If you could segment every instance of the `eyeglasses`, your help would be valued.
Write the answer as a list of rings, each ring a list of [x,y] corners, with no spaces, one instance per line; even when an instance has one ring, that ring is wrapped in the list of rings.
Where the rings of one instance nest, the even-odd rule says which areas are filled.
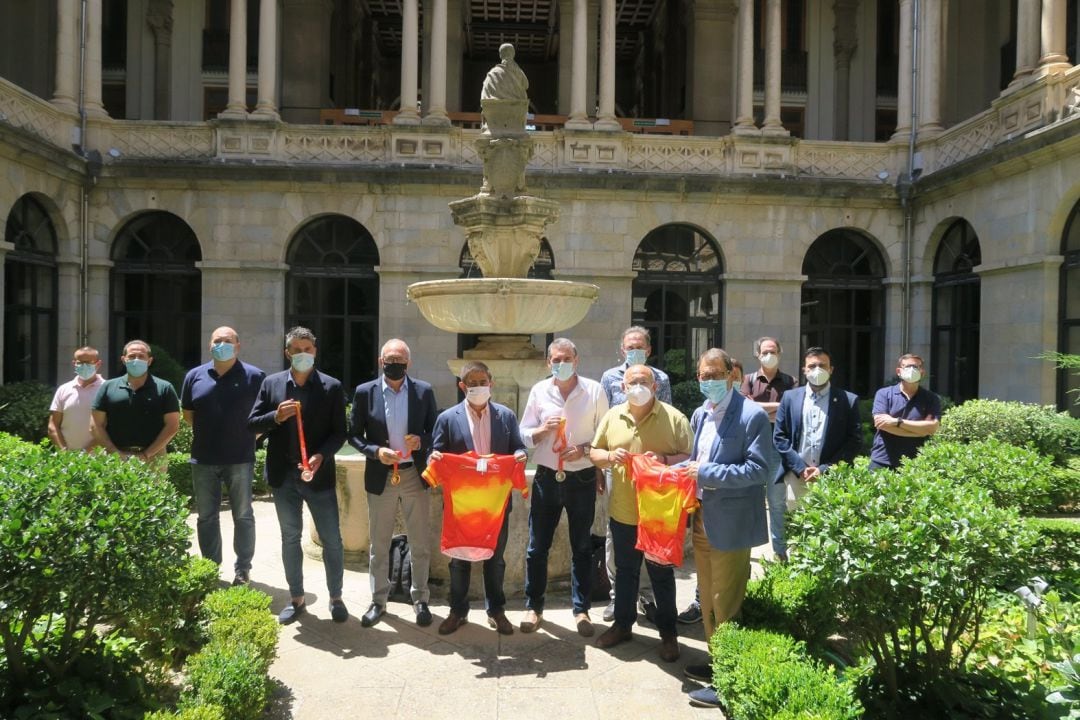
[[[714,372],[698,373],[698,380],[723,380],[729,378],[730,373],[726,371],[724,372]]]
[[[901,369],[921,369],[921,366],[917,364],[906,364],[901,366]]]

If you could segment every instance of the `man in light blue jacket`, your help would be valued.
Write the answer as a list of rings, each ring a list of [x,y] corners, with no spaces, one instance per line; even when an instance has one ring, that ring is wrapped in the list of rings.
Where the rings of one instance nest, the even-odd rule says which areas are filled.
[[[712,348],[702,353],[698,365],[699,387],[706,400],[693,414],[694,443],[688,465],[696,480],[701,509],[694,515],[692,536],[705,634],[709,639],[717,626],[736,616],[744,599],[750,572],[751,548],[769,541],[765,506],[766,484],[776,473],[771,428],[767,413],[757,404],[743,397],[733,385],[731,357],[722,349]],[[690,692],[691,702],[697,706],[719,707],[714,688],[707,687]],[[708,683],[712,681],[711,665],[688,665],[685,670],[686,677]]]

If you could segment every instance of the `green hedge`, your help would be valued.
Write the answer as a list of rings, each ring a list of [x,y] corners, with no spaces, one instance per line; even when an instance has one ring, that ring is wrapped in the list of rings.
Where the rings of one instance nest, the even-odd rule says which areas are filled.
[[[32,443],[36,443],[47,436],[49,409],[54,392],[54,388],[35,382],[29,381],[0,385],[0,432],[10,433]]]
[[[782,718],[786,720],[853,720],[862,717],[862,709],[851,684],[838,677],[831,669],[807,656],[804,645],[785,635],[740,627],[734,623],[723,623],[710,640],[710,654],[713,666],[714,685],[729,720],[757,720]]]
[[[1052,586],[1068,586],[1075,590],[1080,590],[1080,520],[1037,518],[1032,518],[1027,521],[1029,526],[1038,536],[1029,565],[1033,570],[1032,574],[1041,576],[1050,582]]]
[[[991,438],[1018,446],[1030,445],[1041,454],[1054,458],[1056,463],[1063,464],[1070,455],[1080,453],[1080,420],[1058,412],[1051,406],[978,399],[966,402],[943,413],[940,429],[931,442],[972,442]]]
[[[827,637],[838,628],[834,603],[822,589],[821,584],[815,576],[798,570],[790,564],[771,563],[766,566],[764,577],[750,581],[741,611],[741,624],[747,627],[777,631],[807,642],[811,647],[821,646]]]
[[[204,639],[198,611],[205,598],[219,586],[219,566],[211,560],[196,556],[189,556],[181,570],[169,579],[163,602],[152,608],[147,608],[134,613],[125,624],[125,628],[130,635],[144,644],[144,652],[151,657],[162,659],[171,665],[176,663],[198,648]]]
[[[169,481],[181,495],[187,498],[193,498],[193,481],[189,454],[185,452],[169,452],[168,457],[168,477]],[[253,473],[253,493],[257,495],[269,493],[269,487],[264,473],[266,458],[266,449],[258,449],[255,454],[255,461]]]

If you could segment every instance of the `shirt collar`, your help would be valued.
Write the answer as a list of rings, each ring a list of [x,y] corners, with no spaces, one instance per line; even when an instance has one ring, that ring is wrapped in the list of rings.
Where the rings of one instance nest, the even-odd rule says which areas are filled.
[[[814,391],[808,382],[806,386],[807,390],[807,396],[812,398],[815,400],[829,397],[828,396],[831,388],[831,381],[829,382],[818,391]]]
[[[382,389],[384,393],[390,392],[396,395],[407,390],[409,382],[408,375],[406,375],[399,391],[394,391],[386,381],[385,375],[381,375],[380,377]]]

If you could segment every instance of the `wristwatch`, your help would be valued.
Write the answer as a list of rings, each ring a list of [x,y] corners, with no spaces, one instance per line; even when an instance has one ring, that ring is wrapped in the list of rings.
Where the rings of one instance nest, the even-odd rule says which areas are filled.
[[[896,424],[895,422],[896,427],[900,427],[902,425],[903,419],[898,417],[896,420]]]

